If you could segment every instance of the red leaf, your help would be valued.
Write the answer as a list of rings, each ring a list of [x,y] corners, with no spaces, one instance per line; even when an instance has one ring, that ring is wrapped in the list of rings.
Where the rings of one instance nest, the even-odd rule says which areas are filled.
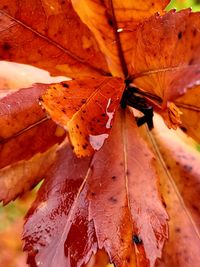
[[[47,178],[41,188],[37,199],[28,215],[24,230],[25,248],[29,253],[29,262],[36,262],[40,266],[67,266],[79,266],[88,261],[92,252],[96,252],[97,248],[104,248],[109,255],[111,261],[118,266],[129,266],[130,261],[137,262],[138,266],[146,266],[153,265],[156,259],[161,256],[162,247],[167,235],[166,214],[159,198],[157,191],[156,175],[153,156],[137,132],[137,128],[130,113],[126,114],[122,111],[117,117],[110,136],[101,150],[95,154],[91,163],[89,158],[79,159],[75,158],[70,149],[63,148],[59,153],[57,160],[49,173]],[[144,164],[140,163],[141,158],[145,158]],[[115,146],[116,150],[112,151]]]
[[[40,95],[48,88],[48,85],[35,85],[33,87],[21,90],[10,95],[0,99],[0,124],[5,126],[0,128],[0,155],[1,159],[0,164],[0,168],[18,161],[30,159],[35,154],[39,152],[43,152],[53,145],[62,141],[64,137],[64,132],[60,131],[59,130],[55,123],[48,119],[38,103]]]

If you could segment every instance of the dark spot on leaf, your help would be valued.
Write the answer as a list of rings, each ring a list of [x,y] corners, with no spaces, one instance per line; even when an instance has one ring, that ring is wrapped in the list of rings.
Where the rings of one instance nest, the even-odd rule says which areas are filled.
[[[79,125],[77,124],[76,123],[76,128],[79,129]]]
[[[65,113],[66,113],[66,109],[64,108],[62,108],[62,112]]]
[[[114,197],[109,197],[111,198],[107,199],[113,203],[117,203],[117,199]]]
[[[178,34],[178,39],[181,39],[183,34],[184,33],[180,32]]]
[[[187,133],[187,129],[183,126],[180,127],[183,132]]]
[[[111,180],[116,180],[118,178],[115,176],[110,177],[113,179]]]
[[[112,28],[113,24],[114,24],[112,19],[110,18],[108,19],[108,23]]]
[[[181,233],[181,229],[178,227],[176,227],[175,230],[175,232],[179,233],[180,231]]]
[[[9,43],[5,42],[2,47],[3,49],[3,50],[7,51],[11,49],[11,45]]]
[[[86,149],[88,146],[88,144],[85,144],[81,146],[83,147],[81,148]]]
[[[192,170],[192,166],[188,165],[184,165],[183,167],[185,171],[190,172]]]
[[[86,99],[82,99],[81,102],[82,104],[86,103]]]
[[[193,203],[192,207],[195,211],[199,211],[199,208],[195,205]]]
[[[193,31],[193,36],[195,37],[197,34],[197,30],[195,28]]]
[[[96,193],[95,192],[91,192],[92,197],[93,196],[96,196]]]
[[[164,200],[162,200],[162,203],[165,208],[167,207],[167,206]]]
[[[138,235],[134,234],[132,238],[133,242],[137,245],[139,245],[143,243],[142,240]]]
[[[129,264],[130,262],[130,258],[128,257],[127,256],[126,260]]]
[[[191,61],[188,62],[189,65],[192,65],[194,63],[194,59],[193,58],[189,60]]]
[[[61,84],[64,86],[62,87],[69,88],[69,85],[66,83]]]
[[[104,113],[102,113],[101,116],[104,117],[107,115]]]
[[[86,113],[86,110],[81,111],[84,113]]]

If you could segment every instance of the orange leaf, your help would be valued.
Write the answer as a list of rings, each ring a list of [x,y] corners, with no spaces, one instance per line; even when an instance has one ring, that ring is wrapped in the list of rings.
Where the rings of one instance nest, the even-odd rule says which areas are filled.
[[[185,93],[187,89],[196,84],[200,78],[199,66],[200,62],[200,18],[199,13],[191,13],[191,9],[189,9],[178,12],[172,11],[162,16],[157,14],[147,20],[138,27],[135,35],[134,46],[134,54],[132,58],[132,67],[133,83],[142,90],[152,93],[160,97],[163,101],[163,106],[166,107],[167,101],[172,100]]]
[[[107,67],[104,59],[93,36],[86,26],[81,21],[73,9],[70,1],[63,1],[51,0],[51,2],[44,0],[36,0],[33,2],[26,0],[1,0],[0,5],[0,30],[1,34],[0,43],[0,59],[14,61],[21,63],[31,64],[38,67],[48,70],[51,74],[58,75],[62,74],[72,77],[87,75],[98,75],[107,73]]]
[[[98,150],[102,146],[104,141],[108,136],[109,131],[112,126],[112,121],[115,111],[119,104],[119,102],[125,86],[122,79],[118,78],[101,77],[96,79],[90,78],[78,79],[55,85],[52,85],[43,96],[43,105],[54,121],[65,127],[65,129],[69,131],[69,136],[75,152],[79,157],[91,155],[94,150]]]
[[[43,153],[39,153],[35,155],[27,161],[23,160],[2,169],[0,169],[0,201],[3,201],[4,205],[20,196],[26,192],[30,190],[36,185],[43,179],[44,179],[49,168],[55,160],[55,152],[57,147],[56,145]]]
[[[198,86],[188,90],[186,94],[178,98],[175,103],[179,108],[182,112],[181,118],[182,124],[182,125],[181,129],[193,138],[198,142],[200,143],[200,125],[199,121],[200,115],[200,86]]]
[[[156,12],[161,11],[166,7],[170,0],[148,0],[144,1],[140,0],[139,1],[125,0],[127,1],[119,0],[110,1],[78,0],[80,1],[72,0],[73,7],[83,21],[93,33],[99,45],[101,50],[104,54],[111,72],[114,76],[123,77],[123,75],[127,76],[127,68],[125,65],[130,63],[133,50],[133,31],[136,27],[137,23],[149,17]],[[122,56],[118,49],[124,52],[125,60],[127,61],[122,64],[120,57]],[[117,30],[120,35],[121,36],[117,36]],[[122,48],[118,47],[122,45]]]

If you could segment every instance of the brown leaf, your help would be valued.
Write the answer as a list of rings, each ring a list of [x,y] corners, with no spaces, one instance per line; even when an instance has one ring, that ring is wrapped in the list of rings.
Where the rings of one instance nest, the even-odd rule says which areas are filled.
[[[133,50],[133,32],[138,22],[139,22],[149,17],[156,12],[161,11],[166,7],[170,0],[150,0],[143,1],[141,0],[137,1],[127,0],[125,1],[121,0],[105,1],[83,0],[75,1],[77,0],[72,0],[73,7],[83,21],[93,33],[100,47],[106,58],[110,70],[113,75],[120,77],[127,76],[127,68],[125,65],[130,63]],[[123,50],[126,61],[121,64],[120,57],[122,56],[118,49]],[[123,46],[120,49],[119,46]]]
[[[104,58],[99,49],[95,39],[87,27],[81,21],[73,9],[70,1],[52,0],[51,2],[44,0],[36,0],[31,3],[27,0],[2,0],[0,4],[0,30],[1,34],[0,43],[0,59],[14,61],[33,65],[47,70],[54,75],[65,75],[71,77],[87,75],[98,75],[107,73],[107,67]]]
[[[200,86],[198,86],[188,90],[187,93],[177,99],[175,103],[179,108],[182,112],[181,118],[182,124],[182,125],[181,129],[186,133],[196,140],[196,141],[200,143],[200,125],[199,121],[200,115]]]
[[[162,246],[167,234],[166,221],[167,217],[158,195],[153,155],[138,134],[132,115],[122,112],[117,115],[110,137],[105,143],[102,149],[95,154],[90,164],[90,158],[79,159],[75,158],[69,147],[60,151],[56,162],[50,171],[29,214],[25,225],[24,238],[26,243],[25,248],[29,253],[29,262],[49,267],[57,265],[61,266],[80,266],[88,261],[92,253],[96,252],[97,248],[105,249],[111,260],[118,266],[129,266],[134,263],[138,266],[153,266],[156,258],[161,256]],[[145,158],[144,164],[139,163],[141,158]],[[116,153],[112,151],[113,146],[117,148]],[[134,158],[136,154],[138,159]]]
[[[0,201],[3,201],[4,204],[6,204],[12,200],[15,200],[19,196],[31,189],[41,181],[46,175],[46,173],[54,161],[55,157],[55,152],[57,148],[57,144],[45,152],[36,154],[36,155],[27,161],[20,161],[16,163],[6,167],[0,170]]]
[[[96,79],[90,78],[78,79],[51,86],[43,96],[43,105],[53,120],[63,126],[68,130],[70,139],[74,148],[75,153],[79,156],[87,156],[92,154],[96,150],[100,149],[108,135],[112,126],[112,121],[115,111],[119,104],[125,85],[120,78],[101,77]]]
[[[162,16],[156,14],[137,28],[137,33],[135,34],[134,49],[134,54],[132,58],[132,63],[134,84],[138,87],[143,90],[157,95],[164,101],[163,105],[166,106],[168,100],[172,100],[185,93],[187,89],[196,84],[200,77],[200,18],[199,13],[191,13],[191,9],[189,9],[178,12],[172,11]]]

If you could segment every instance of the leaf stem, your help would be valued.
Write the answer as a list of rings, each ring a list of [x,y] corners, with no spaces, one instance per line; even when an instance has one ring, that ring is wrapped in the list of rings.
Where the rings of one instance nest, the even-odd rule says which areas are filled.
[[[120,60],[121,65],[123,73],[126,79],[128,78],[128,70],[124,56],[121,43],[119,33],[117,30],[118,30],[118,26],[116,18],[114,9],[113,2],[112,0],[109,0],[113,22],[113,27],[116,40],[117,45],[118,53]]]

